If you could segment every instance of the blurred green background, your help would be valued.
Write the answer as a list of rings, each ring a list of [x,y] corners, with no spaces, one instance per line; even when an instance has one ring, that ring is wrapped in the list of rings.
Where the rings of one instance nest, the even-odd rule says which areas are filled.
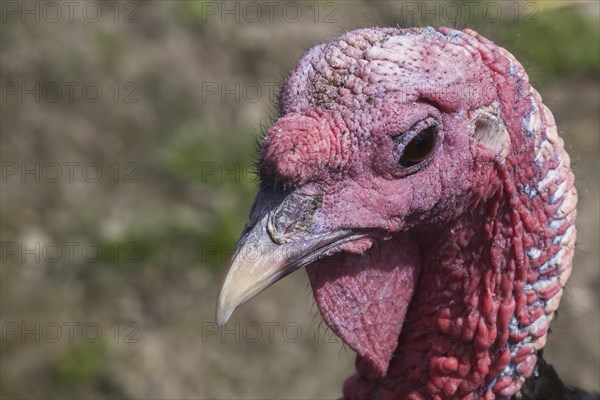
[[[261,2],[152,1],[138,2],[6,2],[1,3],[1,143],[2,173],[0,229],[2,244],[0,393],[2,398],[125,398],[148,399],[268,398],[287,399],[337,398],[344,378],[352,374],[354,355],[322,326],[303,271],[292,275],[237,311],[225,329],[218,331],[212,323],[217,289],[223,268],[243,226],[256,189],[253,167],[256,139],[274,119],[277,87],[307,48],[355,28],[373,26],[447,25],[473,28],[516,54],[554,114],[571,157],[579,193],[578,245],[573,273],[550,336],[546,356],[567,383],[600,390],[599,151],[599,8],[597,2],[470,2],[472,14],[465,3],[361,1]]]

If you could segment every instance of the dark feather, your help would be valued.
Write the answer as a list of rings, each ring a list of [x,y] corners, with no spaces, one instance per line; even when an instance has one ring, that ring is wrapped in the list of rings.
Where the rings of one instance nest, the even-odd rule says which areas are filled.
[[[531,377],[527,379],[521,391],[518,395],[512,397],[513,400],[600,400],[600,393],[589,393],[577,388],[566,385],[562,382],[555,370],[550,364],[546,363],[541,354],[538,355],[538,364],[534,373]]]

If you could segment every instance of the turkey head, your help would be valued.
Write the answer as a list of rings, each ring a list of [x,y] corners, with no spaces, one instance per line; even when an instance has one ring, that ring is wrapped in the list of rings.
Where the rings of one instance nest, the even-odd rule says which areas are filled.
[[[234,309],[289,273],[306,266],[317,304],[326,324],[357,353],[357,374],[347,380],[343,391],[346,398],[416,399],[485,398],[515,395],[532,372],[570,271],[575,237],[574,227],[576,196],[568,158],[550,112],[530,84],[521,64],[509,53],[471,30],[459,31],[446,28],[385,29],[375,28],[353,31],[331,42],[308,50],[286,80],[280,96],[280,117],[267,133],[261,148],[259,167],[261,186],[218,297],[217,322],[225,324]]]

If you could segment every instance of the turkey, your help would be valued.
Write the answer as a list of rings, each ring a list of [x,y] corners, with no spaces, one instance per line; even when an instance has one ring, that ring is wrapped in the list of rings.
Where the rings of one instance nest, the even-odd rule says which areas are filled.
[[[564,386],[540,356],[571,269],[576,235],[575,224],[577,196],[569,160],[551,113],[529,82],[521,64],[507,51],[473,31],[429,28],[382,28],[360,29],[308,50],[286,80],[280,95],[280,117],[264,136],[258,164],[261,185],[219,293],[216,321],[224,325],[234,309],[291,272],[305,266],[322,319],[357,354],[356,373],[344,383],[344,399],[459,399],[546,398],[585,398],[583,392]]]

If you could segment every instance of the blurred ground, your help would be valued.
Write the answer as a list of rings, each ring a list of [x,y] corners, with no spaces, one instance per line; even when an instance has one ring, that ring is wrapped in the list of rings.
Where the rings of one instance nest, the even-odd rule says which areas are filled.
[[[567,383],[600,390],[599,151],[598,3],[594,2],[478,2],[470,15],[462,2],[427,2],[303,2],[299,3],[166,1],[130,2],[5,2],[1,3],[1,121],[2,143],[1,238],[2,242],[0,395],[4,398],[254,399],[259,398],[296,399],[337,398],[344,378],[352,373],[354,355],[322,327],[304,272],[295,273],[240,309],[220,332],[212,322],[218,284],[225,262],[242,228],[256,188],[252,172],[254,138],[271,122],[276,87],[307,48],[358,27],[432,24],[474,28],[510,50],[522,61],[555,117],[573,161],[579,194],[578,245],[573,274],[550,336],[546,356]]]

